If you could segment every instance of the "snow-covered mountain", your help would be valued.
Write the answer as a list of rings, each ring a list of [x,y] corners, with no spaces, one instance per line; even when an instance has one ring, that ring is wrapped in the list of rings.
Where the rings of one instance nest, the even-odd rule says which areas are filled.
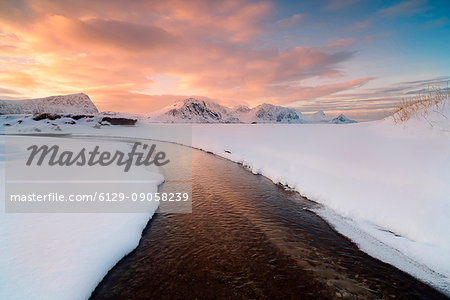
[[[307,123],[327,123],[331,119],[327,117],[323,111],[319,111],[311,114],[304,114],[303,118],[306,124]]]
[[[343,124],[356,123],[356,121],[350,119],[345,116],[346,115],[340,114],[340,115],[333,118],[328,116],[322,111],[318,111],[318,112],[311,114],[303,114],[303,119],[304,123],[326,123],[339,124]]]
[[[246,108],[241,106],[235,111],[239,119],[244,123],[304,123],[303,121],[301,112],[294,109],[264,103],[264,104],[259,105],[252,109]]]
[[[53,96],[42,98],[23,100],[0,100],[0,114],[26,114],[45,113],[68,114],[97,114],[98,110],[87,94],[80,93],[76,94]]]
[[[218,104],[209,100],[200,100],[193,98],[189,98],[182,101],[177,102],[149,115],[145,120],[149,122],[166,123],[279,123],[288,124],[292,123],[296,124],[307,123],[332,123],[336,124],[351,123],[355,123],[355,121],[349,119],[343,115],[333,118],[326,116],[323,111],[312,114],[306,115],[295,109],[265,103],[252,108],[245,106],[240,106],[233,108],[229,108]]]
[[[312,114],[303,114],[299,111],[295,109],[265,103],[252,108],[245,106],[240,106],[232,108],[226,107],[209,100],[201,100],[193,98],[189,98],[178,102],[145,116],[141,116],[111,112],[103,113],[104,115],[137,119],[144,122],[165,123],[280,123],[284,124],[321,123],[332,123],[337,124],[352,123],[356,122],[349,119],[343,115],[333,118],[326,116],[323,111]],[[94,104],[86,94],[80,93],[71,95],[55,96],[43,98],[24,100],[0,100],[0,115],[15,115],[20,114],[25,115],[38,114],[82,115],[95,115],[100,114]]]
[[[182,101],[177,102],[151,114],[148,119],[150,122],[173,123],[240,123],[240,121],[232,111],[228,108],[211,101],[200,100],[193,98],[189,98]]]
[[[337,124],[341,124],[356,123],[356,121],[350,119],[345,116],[346,115],[341,114],[340,115],[334,118],[330,121],[330,123]]]

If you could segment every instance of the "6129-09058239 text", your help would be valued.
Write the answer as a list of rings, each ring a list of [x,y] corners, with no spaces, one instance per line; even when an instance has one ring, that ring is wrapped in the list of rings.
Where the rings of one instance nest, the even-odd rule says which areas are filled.
[[[11,202],[98,202],[120,202],[124,201],[143,202],[147,201],[149,202],[153,201],[158,202],[184,202],[189,200],[189,193],[158,193],[121,193],[97,192],[90,194],[70,194],[54,193],[40,194],[36,193],[24,194],[11,194],[9,198]]]

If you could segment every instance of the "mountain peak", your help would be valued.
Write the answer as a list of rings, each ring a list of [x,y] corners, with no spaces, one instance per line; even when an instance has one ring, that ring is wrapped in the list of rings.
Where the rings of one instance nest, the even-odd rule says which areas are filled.
[[[250,108],[248,106],[240,105],[241,106],[234,107],[233,110],[238,113],[246,113],[250,111]]]
[[[340,115],[332,119],[330,122],[334,124],[343,124],[356,123],[356,121],[350,119],[345,116],[346,115],[341,114]]]
[[[312,115],[317,116],[325,117],[326,115],[323,110],[319,110],[321,111],[318,111],[312,114]]]
[[[83,93],[78,93],[76,94],[62,95],[52,96],[41,98],[21,100],[0,100],[0,114],[23,114],[46,113],[71,114],[95,114],[99,111],[89,97],[89,96]]]
[[[164,110],[150,116],[150,120],[155,122],[172,123],[239,123],[240,121],[236,118],[234,116],[230,109],[208,100],[201,100],[191,97],[177,102],[173,105],[169,106]]]

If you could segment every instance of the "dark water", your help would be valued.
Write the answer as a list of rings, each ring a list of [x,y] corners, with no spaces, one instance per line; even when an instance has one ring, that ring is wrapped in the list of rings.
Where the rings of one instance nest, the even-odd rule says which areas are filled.
[[[321,219],[306,209],[316,205],[296,194],[274,184],[262,176],[255,176],[236,164],[199,151],[192,151],[193,173],[193,212],[189,214],[156,214],[146,228],[138,248],[119,262],[107,275],[92,294],[92,299],[277,299],[357,298],[396,299],[444,299],[444,295],[406,274],[359,251],[355,245],[335,232]]]

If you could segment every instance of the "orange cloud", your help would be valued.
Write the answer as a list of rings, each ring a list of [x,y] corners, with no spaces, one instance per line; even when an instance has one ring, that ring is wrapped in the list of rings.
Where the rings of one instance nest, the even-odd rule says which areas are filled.
[[[263,45],[258,39],[270,30],[270,18],[274,8],[270,2],[237,0],[213,1],[202,0],[188,1],[175,0],[150,2],[141,0],[131,1],[108,0],[93,1],[79,0],[75,6],[72,1],[6,1],[0,3],[0,62],[2,66],[0,74],[2,91],[17,91],[25,96],[34,97],[59,93],[87,92],[102,110],[120,110],[138,112],[159,108],[181,96],[162,96],[157,93],[161,90],[157,82],[148,79],[154,76],[166,76],[178,79],[172,83],[174,95],[201,95],[210,97],[227,104],[238,101],[255,104],[265,101],[277,103],[284,103],[317,97],[356,87],[370,80],[365,78],[313,87],[302,86],[302,80],[319,77],[337,81],[341,73],[338,65],[354,57],[354,52],[336,50],[351,43],[352,39],[336,40],[332,51],[328,48],[296,47],[285,49]],[[299,21],[301,15],[295,15],[283,22],[289,25]]]
[[[0,71],[0,80],[2,83],[2,85],[13,87],[26,88],[34,87],[37,84],[33,77],[26,73],[17,71]]]

